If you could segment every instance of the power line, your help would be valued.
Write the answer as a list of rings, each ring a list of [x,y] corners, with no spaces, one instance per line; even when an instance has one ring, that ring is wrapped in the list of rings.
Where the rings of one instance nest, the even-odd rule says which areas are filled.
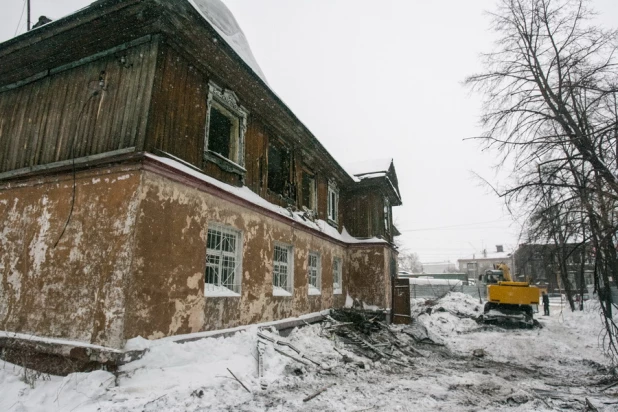
[[[511,223],[511,222],[503,220],[492,220],[494,221],[479,222],[475,223],[463,224],[444,226],[428,228],[412,229],[403,229],[399,231],[402,232],[425,231],[432,230],[439,230],[455,228],[460,228],[470,226],[475,226],[487,224],[494,223],[498,222]],[[496,226],[494,227],[486,227],[487,229],[492,228],[502,228]]]
[[[21,15],[19,20],[17,26],[14,36],[16,36],[18,31],[21,24],[21,21],[23,17],[27,0],[24,0],[24,6],[23,4]]]

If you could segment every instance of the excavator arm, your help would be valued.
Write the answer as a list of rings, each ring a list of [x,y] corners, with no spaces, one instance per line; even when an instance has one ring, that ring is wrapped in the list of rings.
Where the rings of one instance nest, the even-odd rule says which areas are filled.
[[[500,263],[496,265],[496,269],[501,270],[503,273],[503,280],[507,282],[512,282],[513,280],[511,276],[509,266],[503,263]]]

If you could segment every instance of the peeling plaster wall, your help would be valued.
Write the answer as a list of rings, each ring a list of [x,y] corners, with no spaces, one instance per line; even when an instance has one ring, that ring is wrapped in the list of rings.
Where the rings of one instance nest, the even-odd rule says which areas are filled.
[[[355,245],[349,248],[347,256],[348,272],[348,292],[351,297],[370,305],[374,305],[386,309],[391,307],[391,292],[390,263],[393,253],[389,246],[371,246],[367,247]]]
[[[349,246],[334,242],[247,206],[155,172],[142,170],[139,164],[96,169],[77,173],[74,209],[65,233],[54,248],[71,208],[73,181],[71,174],[0,185],[0,330],[76,340],[111,347],[122,347],[125,340],[139,335],[150,339],[282,319],[344,305],[348,294],[369,304],[390,307],[390,284],[388,274],[390,250],[387,246]],[[241,297],[204,297],[207,233],[209,221],[230,226],[243,232],[242,280]],[[294,246],[294,292],[292,297],[273,296],[272,277],[274,241]],[[308,296],[307,258],[310,251],[320,253],[322,295]],[[343,294],[333,295],[332,261],[336,257],[343,259]]]
[[[107,168],[76,173],[75,200],[69,222],[63,235],[59,238],[70,213],[74,181],[71,174],[29,180],[0,186],[0,330],[28,333],[50,337],[63,338],[112,347],[121,347],[124,326],[125,282],[132,258],[133,228],[139,200],[136,195],[140,180],[140,172],[128,168]]]
[[[141,204],[137,226],[133,279],[129,292],[125,338],[141,335],[150,339],[164,336],[230,327],[285,318],[343,305],[345,301],[346,265],[346,248],[240,205],[151,172],[144,172],[143,186],[140,192]],[[242,287],[240,297],[204,297],[204,275],[206,263],[206,241],[209,222],[227,225],[243,231]],[[272,289],[273,245],[275,241],[294,245],[294,293],[292,297],[273,296]],[[310,250],[321,255],[322,293],[318,296],[308,296],[307,257]],[[332,260],[335,256],[344,259],[344,294],[333,296]]]

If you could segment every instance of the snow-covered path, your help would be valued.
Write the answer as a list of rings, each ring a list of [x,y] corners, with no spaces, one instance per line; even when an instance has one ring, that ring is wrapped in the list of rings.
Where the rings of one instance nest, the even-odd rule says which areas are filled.
[[[445,343],[446,347],[418,344],[414,347],[425,356],[415,358],[410,366],[401,366],[385,360],[374,362],[353,354],[338,340],[325,333],[320,325],[308,326],[295,331],[285,339],[301,350],[307,357],[318,361],[322,366],[305,366],[274,351],[273,345],[266,345],[264,376],[261,380],[257,377],[257,327],[228,338],[208,339],[187,343],[133,341],[132,345],[143,344],[150,347],[144,358],[124,366],[117,375],[102,371],[38,379],[32,387],[23,382],[23,368],[0,361],[0,411],[263,411],[487,411],[494,410],[529,411],[584,410],[586,397],[600,411],[618,410],[618,390],[614,388],[599,392],[609,377],[608,362],[599,349],[600,318],[591,303],[588,311],[572,313],[552,306],[552,317],[536,317],[544,327],[530,330],[507,330],[479,325],[469,317],[480,314],[478,302],[464,294],[452,293],[433,306],[431,315],[424,313],[418,317],[417,324],[425,326],[430,337]],[[250,389],[250,394],[233,379],[228,368]],[[328,388],[310,401],[302,400],[323,388]],[[423,302],[416,302],[415,312],[425,312]],[[471,356],[474,349],[483,349],[484,357]],[[401,331],[396,330],[404,342],[410,342]]]

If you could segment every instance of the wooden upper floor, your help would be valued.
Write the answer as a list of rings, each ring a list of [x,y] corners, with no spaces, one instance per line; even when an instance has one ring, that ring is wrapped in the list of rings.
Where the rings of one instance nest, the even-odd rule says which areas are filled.
[[[392,242],[396,230],[392,224],[392,207],[401,204],[396,175],[392,163],[388,171],[368,178],[349,175],[270,88],[261,76],[230,46],[221,32],[187,1],[157,0],[101,0],[76,13],[0,44],[0,147],[0,179],[14,179],[48,170],[54,165],[107,153],[146,152],[176,158],[217,179],[236,186],[245,185],[269,202],[297,210],[306,210],[308,217],[322,219],[356,237],[381,237]]]

